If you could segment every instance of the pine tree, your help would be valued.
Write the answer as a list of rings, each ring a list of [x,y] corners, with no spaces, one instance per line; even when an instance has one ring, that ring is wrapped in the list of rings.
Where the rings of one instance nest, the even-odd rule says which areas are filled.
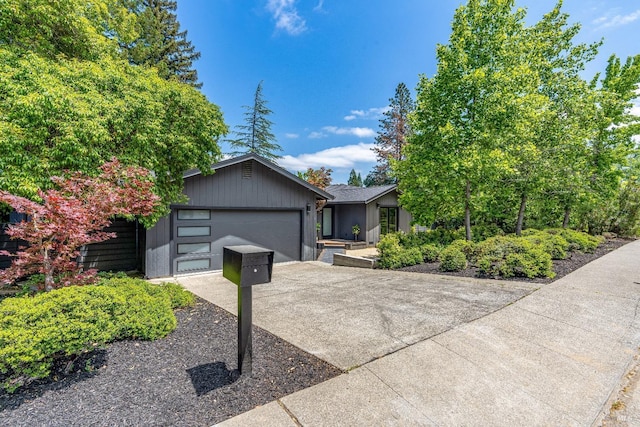
[[[132,64],[156,67],[160,76],[169,79],[175,76],[178,80],[198,88],[202,86],[198,81],[197,71],[193,67],[193,62],[200,58],[200,54],[186,37],[188,31],[180,31],[180,25],[176,17],[177,2],[173,0],[133,0],[129,7],[138,17],[138,24],[139,38],[130,45],[124,47],[129,60]]]
[[[360,173],[356,174],[356,170],[352,169],[348,180],[348,185],[352,186],[361,187],[362,187],[362,179]]]
[[[391,159],[398,161],[402,159],[402,148],[407,144],[407,139],[411,133],[411,128],[409,122],[409,114],[414,110],[414,103],[409,90],[404,83],[399,83],[396,89],[394,98],[390,99],[389,110],[384,113],[384,117],[380,121],[380,130],[376,139],[376,146],[372,149],[377,153],[378,163],[372,172],[365,178],[365,185],[369,186],[374,185],[382,185],[396,183],[395,179],[389,176]]]
[[[234,133],[237,139],[228,140],[231,146],[237,150],[229,154],[236,156],[249,153],[255,153],[274,162],[279,156],[273,152],[283,150],[275,141],[275,137],[271,130],[272,122],[266,117],[274,112],[266,106],[267,102],[262,98],[262,82],[260,82],[257,87],[254,97],[254,102],[252,106],[244,106],[245,112],[245,124],[236,126]]]

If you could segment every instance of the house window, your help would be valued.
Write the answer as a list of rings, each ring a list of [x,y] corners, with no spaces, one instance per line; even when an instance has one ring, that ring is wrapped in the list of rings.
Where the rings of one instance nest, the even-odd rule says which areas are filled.
[[[211,220],[211,210],[189,209],[190,210],[183,209],[179,209],[178,212],[178,220]]]
[[[178,237],[183,237],[204,236],[211,236],[211,226],[178,226],[177,233]]]
[[[202,243],[179,243],[177,246],[177,250],[178,254],[206,253],[211,253],[211,242],[204,242]]]
[[[379,207],[380,225],[380,231],[381,235],[392,233],[398,231],[398,207]]]
[[[191,260],[182,260],[177,262],[177,271],[180,272],[199,270],[205,270],[210,268],[210,259],[193,259]]]

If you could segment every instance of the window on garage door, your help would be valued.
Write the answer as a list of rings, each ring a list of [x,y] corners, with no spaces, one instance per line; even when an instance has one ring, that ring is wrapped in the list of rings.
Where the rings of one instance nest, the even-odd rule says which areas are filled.
[[[183,273],[211,270],[212,260],[212,234],[211,211],[200,209],[178,209],[175,215],[174,224],[174,273]]]

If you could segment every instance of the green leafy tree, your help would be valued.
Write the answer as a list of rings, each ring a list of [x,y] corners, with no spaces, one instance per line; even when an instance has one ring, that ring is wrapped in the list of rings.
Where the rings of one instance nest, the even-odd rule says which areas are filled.
[[[169,204],[182,200],[182,173],[196,166],[208,174],[211,164],[222,156],[216,141],[227,132],[220,110],[195,89],[185,84],[160,78],[156,70],[143,66],[134,66],[119,58],[118,45],[132,38],[135,16],[122,7],[119,1],[96,1],[62,0],[55,2],[44,1],[8,0],[11,7],[0,8],[0,83],[3,92],[0,98],[0,171],[0,189],[38,201],[38,191],[51,188],[50,176],[60,176],[66,169],[96,175],[101,164],[115,156],[126,166],[140,166],[153,171],[156,182],[155,190],[163,201],[154,214],[155,218],[167,212]],[[73,33],[68,35],[66,27],[71,28]]]
[[[573,40],[580,28],[579,24],[567,25],[568,15],[561,12],[559,4],[533,26],[523,30],[521,39],[515,48],[519,53],[521,63],[527,64],[527,70],[522,72],[528,79],[518,81],[521,96],[514,108],[518,115],[519,127],[512,127],[513,137],[505,141],[502,148],[508,155],[510,167],[507,176],[507,188],[501,191],[513,191],[518,201],[515,231],[519,236],[523,229],[527,204],[532,198],[542,199],[542,191],[549,190],[572,197],[577,196],[586,154],[585,144],[594,130],[587,124],[594,107],[593,92],[579,74],[586,63],[596,56],[599,43],[588,45],[582,44],[574,45]],[[549,199],[541,203],[553,203]]]
[[[244,106],[245,112],[245,124],[236,126],[234,133],[236,138],[228,141],[235,151],[230,154],[235,156],[250,153],[255,153],[272,161],[276,161],[280,156],[274,153],[283,149],[275,142],[275,137],[271,130],[272,123],[267,117],[273,113],[267,106],[262,94],[262,82],[260,82],[255,92],[253,105],[248,106]]]
[[[193,62],[200,58],[200,54],[187,38],[187,31],[180,31],[180,26],[176,16],[177,2],[173,0],[132,0],[129,5],[129,9],[137,16],[137,27],[139,35],[137,39],[131,43],[123,45],[132,64],[143,65],[156,68],[161,77],[168,79],[174,77],[179,81],[200,88],[203,84],[198,82],[197,72],[193,67]]]
[[[471,215],[475,203],[474,194],[481,194],[501,173],[509,168],[505,153],[498,148],[512,127],[517,125],[519,111],[513,109],[514,99],[523,96],[517,90],[518,84],[529,76],[517,60],[517,43],[523,30],[524,10],[513,11],[513,1],[484,0],[470,0],[468,4],[457,9],[454,17],[449,44],[437,46],[438,69],[432,79],[422,76],[418,85],[417,104],[413,125],[415,133],[403,152],[407,159],[395,163],[401,191],[401,203],[412,212],[418,221],[427,224],[439,219],[447,219],[463,216],[467,240],[471,240]]]
[[[83,60],[96,60],[105,56],[118,56],[118,41],[129,42],[136,37],[136,16],[128,11],[119,0],[4,0],[0,8],[0,45],[12,46],[18,49],[30,51],[48,58],[55,58],[60,55]]]
[[[534,215],[547,220],[564,208],[564,222],[566,226],[571,207],[590,199],[589,193],[602,193],[590,184],[594,161],[594,152],[603,153],[598,144],[598,127],[608,133],[602,140],[612,141],[611,133],[624,132],[627,143],[632,130],[629,122],[597,119],[601,116],[612,117],[614,113],[605,113],[609,99],[627,99],[615,111],[624,111],[633,92],[632,63],[626,68],[614,64],[617,77],[625,73],[625,89],[611,96],[604,79],[601,91],[584,81],[579,74],[596,54],[600,43],[575,45],[573,40],[580,29],[579,24],[567,25],[568,15],[561,12],[561,2],[539,22],[529,28],[524,24],[525,10],[514,8],[514,1],[490,0],[470,0],[456,11],[449,44],[437,47],[438,70],[432,78],[422,77],[418,87],[417,110],[413,117],[415,133],[405,151],[406,160],[395,162],[396,174],[400,177],[401,201],[418,219],[428,223],[437,220],[450,221],[463,216],[467,239],[471,238],[471,216],[475,215],[475,222],[496,224],[520,234],[524,226],[526,212],[532,205]],[[620,149],[626,143],[617,143],[608,153],[624,153],[607,162],[603,170],[613,172],[628,152]],[[613,179],[610,189],[617,188]]]
[[[373,150],[376,152],[378,163],[365,179],[364,186],[381,185],[396,183],[396,179],[391,176],[391,170],[390,161],[400,161],[403,157],[402,151],[408,140],[412,132],[409,116],[415,108],[415,104],[412,98],[409,90],[404,83],[399,83],[396,89],[394,97],[389,100],[390,102],[388,110],[383,113],[383,117],[380,121],[380,130],[376,138]]]
[[[585,183],[587,182],[591,201],[580,209],[587,214],[602,205],[610,205],[618,197],[621,186],[631,187],[629,177],[632,170],[632,166],[640,151],[634,140],[634,135],[640,134],[640,117],[632,114],[633,101],[638,98],[637,90],[640,84],[640,55],[628,58],[624,63],[613,54],[609,59],[607,68],[597,88],[596,102],[597,108],[591,122],[595,124],[595,136],[588,141],[588,162]],[[593,225],[588,221],[589,215],[584,215],[580,225],[593,230]],[[597,75],[591,85],[595,87],[596,83]]]
[[[361,175],[358,173],[353,169],[352,168],[348,181],[348,185],[359,187],[363,186]]]

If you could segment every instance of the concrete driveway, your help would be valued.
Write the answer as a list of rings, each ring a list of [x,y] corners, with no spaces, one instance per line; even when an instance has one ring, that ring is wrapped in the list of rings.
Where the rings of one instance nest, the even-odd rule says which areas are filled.
[[[349,370],[449,330],[457,326],[485,316],[528,295],[542,285],[517,282],[482,280],[414,273],[336,267],[317,262],[274,265],[272,283],[253,287],[253,323],[316,356],[344,370]],[[237,287],[218,273],[180,277],[178,282],[193,293],[225,309],[233,314],[237,314]]]

